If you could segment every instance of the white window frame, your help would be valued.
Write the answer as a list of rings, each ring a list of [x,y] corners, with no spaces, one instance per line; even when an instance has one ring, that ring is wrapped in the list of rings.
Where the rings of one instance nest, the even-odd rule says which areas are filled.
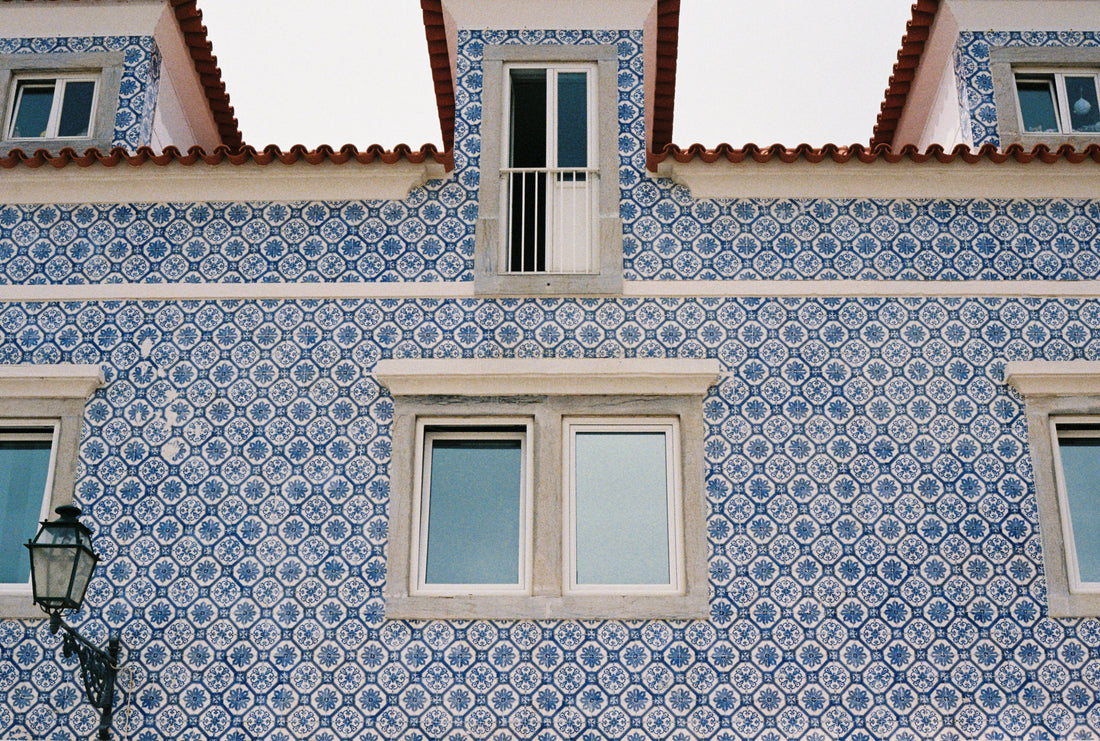
[[[5,135],[11,142],[36,141],[47,139],[68,140],[77,140],[95,138],[96,110],[100,87],[99,74],[81,73],[69,73],[47,74],[26,72],[14,75],[5,118],[6,124]],[[23,85],[36,82],[41,83],[52,83],[54,87],[51,109],[45,134],[38,136],[17,136],[14,131],[15,121],[18,107],[22,99],[21,90]],[[68,85],[74,82],[91,82],[93,86],[93,94],[88,113],[87,130],[84,134],[73,136],[62,136],[57,134]]]
[[[608,593],[645,595],[678,594],[683,592],[685,580],[682,543],[684,542],[680,461],[680,429],[678,417],[649,419],[605,417],[566,417],[563,421],[563,498],[566,503],[563,526],[564,552],[564,566],[563,583],[567,594],[599,594]],[[602,433],[659,432],[665,436],[666,504],[668,543],[669,583],[665,585],[653,584],[577,584],[577,565],[576,434],[580,431]]]
[[[1061,482],[1064,478],[1058,458],[1057,425],[1082,422],[1094,418],[1100,420],[1100,361],[1025,361],[1007,363],[1005,371],[1005,382],[1022,395],[1026,410],[1029,448],[1041,536],[1048,609],[1050,617],[1100,617],[1100,592],[1084,591],[1070,578],[1070,562],[1076,553],[1066,535],[1072,532]]]
[[[598,123],[598,66],[594,63],[540,63],[524,62],[504,64],[503,110],[501,139],[508,144],[501,150],[500,249],[498,259],[504,273],[518,275],[592,274],[596,269],[596,255],[599,235],[597,217],[599,207],[598,194],[600,177]],[[514,146],[512,76],[513,70],[540,70],[546,72],[546,164],[540,168],[514,168],[510,163]],[[546,175],[545,222],[542,226],[545,249],[545,271],[524,270],[511,264],[512,236],[512,221],[511,176],[524,173],[542,173]],[[586,77],[586,141],[587,161],[583,168],[563,168],[558,166],[557,106],[558,98],[557,76],[563,73],[584,73]],[[573,263],[583,261],[584,269],[567,269],[564,240],[566,229],[558,191],[566,181],[558,179],[567,173],[582,173],[586,175],[582,198],[585,213],[583,226],[587,226],[584,249],[586,253],[579,261],[576,244],[569,249]]]
[[[709,615],[709,582],[706,570],[703,397],[719,378],[717,360],[659,359],[477,359],[457,360],[380,360],[374,375],[393,395],[390,522],[385,599],[388,619],[538,619],[542,618],[609,619],[701,619]],[[515,419],[530,419],[530,457],[532,565],[530,593],[430,595],[419,593],[414,561],[420,557],[415,521],[422,516],[423,504],[415,496],[416,480],[423,476],[423,461],[415,452],[426,425],[468,426],[474,422],[504,425]],[[676,424],[678,439],[673,443],[678,466],[676,489],[680,521],[674,540],[681,578],[675,589],[659,593],[624,593],[613,586],[583,592],[571,591],[567,585],[565,543],[567,496],[563,487],[567,420],[596,419],[619,425]]]
[[[1067,437],[1095,439],[1100,443],[1100,416],[1052,416],[1050,420],[1050,438],[1052,442],[1056,484],[1063,540],[1065,544],[1065,556],[1069,593],[1074,594],[1093,594],[1100,595],[1100,582],[1086,582],[1082,581],[1069,499],[1069,495],[1061,452],[1061,438]],[[1092,428],[1088,430],[1076,430],[1058,429],[1067,425],[1077,425],[1088,426]]]
[[[1100,71],[1091,69],[1019,68],[1014,70],[1014,83],[1016,96],[1019,131],[1029,135],[1039,135],[1053,133],[1076,136],[1100,136],[1100,131],[1084,131],[1071,128],[1071,118],[1070,103],[1065,86],[1065,77],[1091,77],[1100,101]],[[1029,82],[1044,82],[1049,85],[1053,98],[1058,132],[1032,132],[1025,129],[1022,106],[1019,100],[1019,84],[1021,80]]]
[[[619,173],[621,160],[618,149],[619,124],[618,51],[615,44],[541,45],[485,45],[482,58],[482,136],[480,157],[479,215],[475,238],[474,267],[474,291],[480,295],[619,295],[623,287],[623,227],[619,212],[621,197]],[[503,165],[508,162],[510,111],[510,73],[504,68],[581,68],[594,66],[589,81],[589,163],[600,175],[592,180],[593,234],[589,272],[509,272],[506,257],[507,234],[506,203],[509,195]]]
[[[418,555],[412,562],[411,593],[417,596],[492,595],[531,594],[531,567],[533,556],[532,534],[533,516],[532,498],[533,487],[531,457],[532,423],[531,418],[498,418],[486,417],[457,420],[447,417],[426,417],[417,419],[416,436],[417,443],[413,499],[413,512],[418,513],[412,520],[412,551]],[[464,440],[487,439],[518,439],[521,443],[521,463],[520,522],[517,584],[433,584],[426,582],[428,542],[430,527],[430,503],[431,443],[438,439]],[[519,428],[510,430],[487,428]]]
[[[0,434],[31,430],[52,429],[51,458],[41,516],[47,518],[58,506],[73,503],[80,440],[86,402],[95,390],[104,384],[103,370],[97,365],[67,364],[25,364],[21,365],[0,365]],[[41,618],[41,611],[32,604],[30,580],[24,584],[0,584],[0,618]],[[11,533],[0,531],[0,537],[12,537]]]

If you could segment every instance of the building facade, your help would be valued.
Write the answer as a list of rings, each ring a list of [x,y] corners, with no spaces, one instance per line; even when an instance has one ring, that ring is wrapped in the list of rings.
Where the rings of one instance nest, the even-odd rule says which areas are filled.
[[[78,503],[102,559],[76,624],[99,644],[118,633],[124,646],[112,732],[127,739],[820,739],[1100,738],[1100,557],[1089,461],[1100,440],[1100,153],[1093,125],[1100,70],[1098,1],[919,0],[870,147],[681,149],[671,144],[678,3],[666,0],[532,4],[466,0],[423,1],[444,147],[260,151],[243,147],[193,1],[3,3],[0,78],[6,106],[0,169],[0,472],[11,495],[3,501],[4,567],[0,598],[0,739],[88,738],[97,724],[74,667],[30,600],[22,544],[56,504]],[[94,88],[66,119],[70,85]]]

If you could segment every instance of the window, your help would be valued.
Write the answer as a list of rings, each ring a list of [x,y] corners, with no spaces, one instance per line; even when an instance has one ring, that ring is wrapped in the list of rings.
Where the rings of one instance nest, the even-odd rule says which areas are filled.
[[[0,136],[6,148],[40,149],[55,150],[68,146],[81,151],[91,147],[108,149],[113,141],[124,55],[119,52],[104,53],[84,53],[16,54],[0,55],[0,92],[3,102],[3,118]]]
[[[55,77],[16,76],[7,132],[8,139],[45,139],[90,137],[91,133],[92,115],[96,91],[96,78],[87,76],[67,75]]]
[[[594,618],[705,617],[707,613],[702,455],[702,396],[717,379],[717,362],[682,360],[469,360],[386,360],[375,372],[395,397],[391,500],[391,534],[386,592],[388,617],[517,618],[558,617]]]
[[[1053,617],[1100,617],[1100,447],[1100,363],[1084,361],[1062,362],[1032,361],[1008,363],[1005,380],[1025,397],[1028,424],[1029,444],[1042,541],[1049,613]]]
[[[596,182],[600,172],[591,164],[597,160],[594,133],[594,86],[589,82],[596,74],[595,65],[582,66],[536,67],[525,65],[508,65],[508,150],[502,173],[505,184],[505,259],[508,272],[589,273],[593,270],[592,248],[595,243]]]
[[[1054,458],[1059,510],[1063,513],[1062,524],[1069,589],[1071,593],[1100,593],[1100,418],[1084,418],[1067,417],[1053,419],[1051,434],[1055,449]]]
[[[466,420],[458,425],[447,419],[418,420],[418,460],[414,509],[420,514],[413,520],[417,559],[413,565],[417,594],[429,594],[529,592],[531,564],[530,511],[530,420]]]
[[[29,560],[24,544],[34,536],[39,522],[58,506],[72,501],[79,443],[86,399],[103,383],[102,370],[97,366],[63,364],[53,365],[28,365],[0,365],[0,618],[37,617],[41,612],[31,602]]]
[[[32,421],[28,427],[17,426],[0,428],[0,512],[2,521],[15,524],[21,529],[0,539],[0,584],[26,584],[30,577],[28,560],[23,544],[34,536],[38,523],[48,512],[50,478],[52,470],[52,455],[56,430],[51,427],[36,427]],[[19,423],[6,421],[6,426]]]
[[[619,293],[622,286],[622,227],[618,215],[619,188],[618,179],[617,51],[613,45],[558,46],[486,46],[484,54],[480,211],[475,254],[475,289],[481,293]]]
[[[1090,71],[1043,73],[1031,72],[1015,74],[1021,129],[1026,133],[1100,133],[1100,105],[1097,94],[1097,73]]]
[[[1065,144],[1081,147],[1096,143],[1100,130],[1100,47],[1025,47],[1003,46],[989,48],[989,60],[996,109],[998,133],[1002,147],[1017,143],[1029,148],[1041,143],[1054,147]]]
[[[566,516],[566,588],[571,593],[605,591],[651,593],[680,591],[680,526],[679,461],[676,448],[680,437],[676,418],[645,423],[641,420],[606,418],[588,419],[565,419],[565,456],[563,471],[568,506]]]

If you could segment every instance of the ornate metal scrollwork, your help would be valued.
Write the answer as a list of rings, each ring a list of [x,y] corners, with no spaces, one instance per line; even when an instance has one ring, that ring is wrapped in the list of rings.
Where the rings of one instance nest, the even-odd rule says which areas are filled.
[[[65,657],[71,657],[74,653],[78,657],[83,681],[88,698],[93,707],[99,709],[101,713],[98,736],[99,741],[108,741],[112,717],[115,681],[116,681],[119,649],[119,640],[117,636],[109,637],[107,652],[94,646],[61,619],[59,613],[51,613],[50,632],[57,634],[58,629],[63,629],[63,652]]]

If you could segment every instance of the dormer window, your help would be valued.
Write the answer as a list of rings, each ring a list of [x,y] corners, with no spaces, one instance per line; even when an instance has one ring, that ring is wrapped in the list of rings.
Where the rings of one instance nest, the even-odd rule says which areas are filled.
[[[1098,99],[1098,75],[1096,71],[1086,70],[1068,70],[1054,72],[1032,71],[1018,71],[1015,76],[1016,89],[1019,106],[1021,131],[1028,134],[1056,133],[1067,134],[1100,134],[1100,103]]]
[[[475,255],[475,290],[482,294],[612,294],[621,292],[623,265],[622,249],[623,233],[619,214],[618,87],[618,57],[615,45],[487,45],[483,57],[481,179],[479,213]]]
[[[109,149],[114,139],[122,72],[125,60],[124,52],[102,52],[72,53],[0,54],[0,142],[0,150],[19,148],[29,151],[41,149],[55,152],[67,146],[81,152],[90,148]]]
[[[48,77],[34,75],[16,76],[8,121],[7,139],[45,139],[86,138],[92,136],[92,115],[95,103],[98,76],[73,74]]]
[[[509,146],[500,176],[506,181],[505,217],[501,219],[505,232],[507,273],[592,273],[599,174],[594,114],[595,65],[546,67],[522,65],[508,65],[508,134]]]

